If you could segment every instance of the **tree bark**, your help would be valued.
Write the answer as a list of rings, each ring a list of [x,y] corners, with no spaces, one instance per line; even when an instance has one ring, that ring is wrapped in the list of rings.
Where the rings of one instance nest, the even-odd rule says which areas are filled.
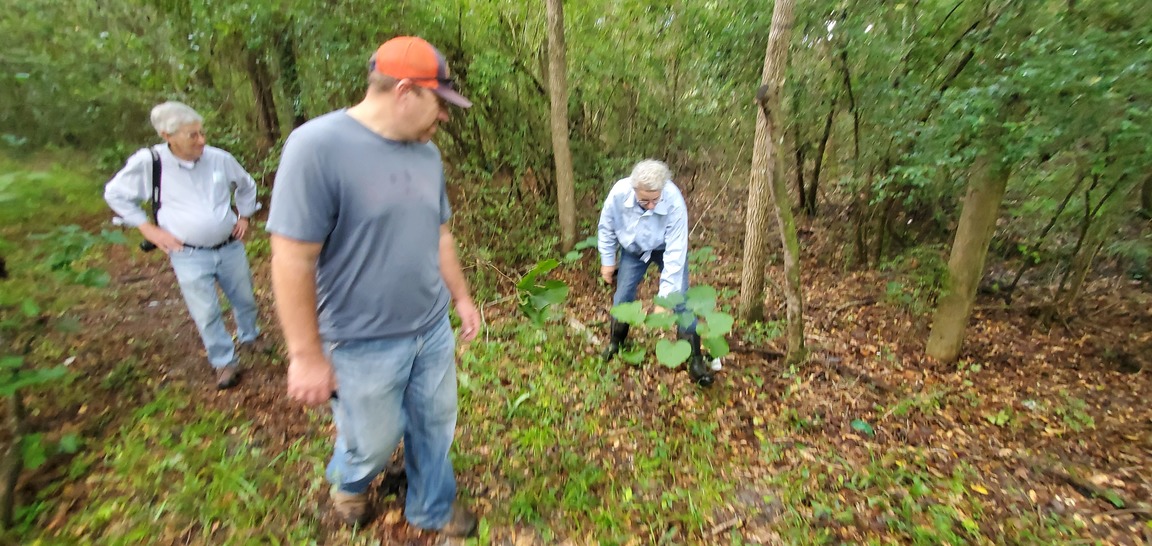
[[[762,76],[762,85],[757,95],[758,111],[749,195],[739,314],[743,320],[763,320],[764,271],[767,259],[767,245],[765,239],[770,206],[776,217],[783,245],[785,280],[784,291],[787,304],[788,326],[788,361],[795,362],[804,355],[803,320],[803,299],[800,285],[799,246],[795,223],[788,200],[786,182],[780,172],[780,160],[777,148],[781,138],[778,120],[781,100],[779,92],[784,75],[794,15],[794,0],[777,0],[774,9]]]
[[[970,183],[964,202],[949,261],[949,280],[937,307],[926,348],[927,354],[942,362],[951,363],[958,358],[979,283],[982,277],[990,242],[995,231],[1000,207],[1010,173],[1010,167],[1004,162],[1000,140],[1002,125],[995,124],[987,133],[987,147],[974,161]]]
[[[272,85],[272,78],[260,52],[250,49],[245,49],[246,70],[248,74],[256,104],[256,112],[262,151],[270,151],[280,137],[280,130],[278,117]]]
[[[575,202],[574,189],[574,173],[569,143],[568,124],[568,87],[566,79],[566,48],[565,44],[562,0],[547,0],[547,14],[549,57],[549,91],[551,106],[551,125],[559,221],[561,230],[561,252],[569,252],[574,248],[576,241]]]
[[[308,119],[304,111],[302,90],[299,75],[298,65],[297,44],[293,31],[295,23],[292,19],[284,24],[277,38],[277,47],[280,69],[291,103],[293,129],[303,125]]]
[[[823,162],[831,135],[838,99],[838,95],[834,95],[830,105],[822,135],[817,147],[814,159],[814,168],[807,194],[802,199],[804,210],[807,216],[814,218],[817,213],[817,205],[818,189],[823,166]]]
[[[6,530],[12,528],[15,503],[15,490],[23,464],[23,437],[26,432],[25,419],[25,410],[20,392],[16,392],[11,395],[9,399],[11,442],[0,460],[0,530]]]

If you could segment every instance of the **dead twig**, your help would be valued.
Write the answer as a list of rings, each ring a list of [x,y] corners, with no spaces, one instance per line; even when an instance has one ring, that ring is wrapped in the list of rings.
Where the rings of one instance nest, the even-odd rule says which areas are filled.
[[[735,527],[742,526],[743,520],[737,516],[713,527],[709,533],[711,537],[715,537],[718,535]]]

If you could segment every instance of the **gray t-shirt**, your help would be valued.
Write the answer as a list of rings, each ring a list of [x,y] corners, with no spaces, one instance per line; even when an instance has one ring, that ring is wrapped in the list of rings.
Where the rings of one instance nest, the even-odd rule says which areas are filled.
[[[440,153],[432,143],[397,142],[379,136],[341,110],[316,118],[293,131],[285,143],[273,190],[267,230],[281,236],[302,241],[323,243],[317,267],[318,316],[321,337],[329,341],[405,336],[423,332],[446,314],[450,297],[439,268],[439,229],[451,216]]]

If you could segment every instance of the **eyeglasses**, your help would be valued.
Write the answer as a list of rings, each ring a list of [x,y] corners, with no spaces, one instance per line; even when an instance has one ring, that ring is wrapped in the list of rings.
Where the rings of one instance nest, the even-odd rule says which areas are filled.
[[[175,136],[181,136],[193,140],[202,139],[206,139],[206,133],[202,130],[197,131],[172,133]]]
[[[642,200],[637,199],[637,203],[643,207],[651,206],[660,202],[660,198],[654,198],[656,199]]]

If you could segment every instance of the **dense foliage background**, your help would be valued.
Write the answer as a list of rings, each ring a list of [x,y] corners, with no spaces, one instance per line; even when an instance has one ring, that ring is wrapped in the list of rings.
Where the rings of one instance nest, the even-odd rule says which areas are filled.
[[[837,216],[853,229],[843,230],[846,263],[879,264],[917,246],[945,244],[971,161],[988,147],[982,128],[1007,121],[1011,128],[993,148],[1013,165],[997,253],[1066,269],[1084,253],[1121,257],[1121,267],[1144,276],[1150,247],[1135,215],[1152,197],[1149,115],[1152,20],[1144,2],[943,0],[892,2],[822,0],[805,4],[798,13],[784,100],[788,173],[798,207],[812,216]],[[352,103],[362,95],[365,61],[378,42],[400,33],[420,34],[443,49],[475,108],[455,115],[439,139],[460,184],[483,205],[520,205],[533,212],[528,228],[549,233],[553,187],[549,131],[543,2],[437,2],[141,0],[26,1],[13,6],[0,24],[0,136],[11,149],[58,147],[98,152],[108,173],[133,149],[154,139],[147,122],[148,107],[165,99],[185,100],[207,115],[213,144],[230,149],[270,183],[278,145],[296,123]],[[639,157],[652,156],[669,160],[683,186],[707,178],[742,184],[749,159],[756,87],[770,20],[770,7],[751,1],[651,2],[589,0],[566,6],[571,136],[582,221],[586,231],[601,192]]]

